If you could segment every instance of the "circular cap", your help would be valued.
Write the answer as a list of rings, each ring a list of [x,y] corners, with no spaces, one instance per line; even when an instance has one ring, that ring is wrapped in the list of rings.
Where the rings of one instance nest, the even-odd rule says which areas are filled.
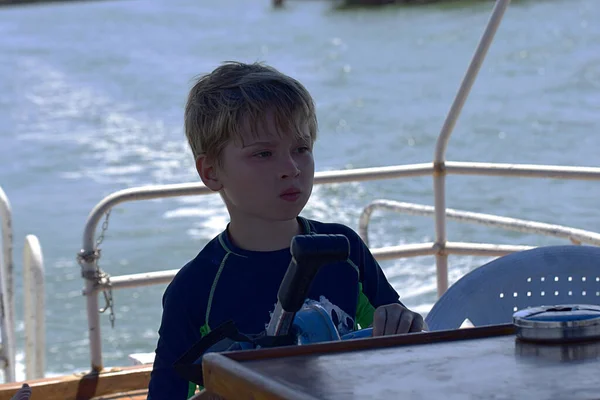
[[[580,304],[568,304],[564,305],[546,306],[524,309],[513,314],[513,322],[517,329],[516,330],[517,337],[524,340],[546,342],[566,342],[586,340],[600,339],[600,306]]]

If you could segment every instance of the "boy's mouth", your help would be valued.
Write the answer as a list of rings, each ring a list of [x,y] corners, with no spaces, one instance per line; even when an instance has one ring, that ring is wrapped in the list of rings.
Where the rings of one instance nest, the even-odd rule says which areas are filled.
[[[291,201],[291,202],[295,201],[300,197],[301,193],[302,193],[300,189],[296,188],[289,188],[280,193],[280,198],[287,201]]]

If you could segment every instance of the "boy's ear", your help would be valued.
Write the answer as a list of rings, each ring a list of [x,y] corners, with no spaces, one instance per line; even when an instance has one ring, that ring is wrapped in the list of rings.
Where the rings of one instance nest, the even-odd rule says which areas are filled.
[[[219,180],[218,177],[215,163],[208,158],[204,155],[201,155],[196,158],[196,168],[199,175],[203,183],[210,189],[214,191],[218,191],[222,189],[223,186]]]

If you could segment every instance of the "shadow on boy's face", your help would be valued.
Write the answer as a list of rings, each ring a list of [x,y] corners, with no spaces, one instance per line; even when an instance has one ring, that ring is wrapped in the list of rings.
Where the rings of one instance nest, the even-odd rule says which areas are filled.
[[[280,221],[296,218],[306,204],[312,192],[314,173],[314,162],[312,154],[312,142],[308,124],[297,124],[277,120],[276,114],[269,113],[255,123],[247,122],[240,124],[240,129],[224,149],[222,156],[222,165],[218,174],[218,180],[222,186],[221,194],[227,205],[232,218],[245,219],[249,217]]]

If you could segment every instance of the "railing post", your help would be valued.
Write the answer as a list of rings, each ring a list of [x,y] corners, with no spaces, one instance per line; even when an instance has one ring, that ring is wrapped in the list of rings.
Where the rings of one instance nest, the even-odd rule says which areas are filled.
[[[434,174],[433,179],[436,215],[435,217],[436,243],[437,250],[436,259],[438,293],[439,297],[448,289],[448,282],[447,255],[444,250],[447,239],[445,215],[446,204],[445,199],[445,181],[446,177],[445,160],[445,154],[450,136],[482,64],[506,9],[511,0],[497,0],[485,30],[481,38],[455,98],[443,125],[439,136],[437,140],[434,157]]]
[[[26,379],[39,379],[44,377],[45,371],[45,291],[44,271],[42,251],[38,238],[33,235],[27,235],[24,242],[23,257],[24,305],[25,335],[25,365]]]
[[[13,244],[12,215],[9,200],[0,186],[0,215],[2,239],[2,252],[3,256],[0,260],[0,297],[2,301],[0,312],[2,349],[2,352],[6,359],[6,364],[4,368],[6,382],[13,382],[15,379],[15,356],[14,325],[14,303],[13,280]]]
[[[82,249],[79,254],[79,262],[82,269],[82,273],[85,283],[84,294],[86,300],[88,323],[88,331],[90,343],[90,348],[91,368],[92,372],[100,372],[103,368],[102,353],[101,332],[98,299],[98,294],[96,290],[97,280],[98,275],[97,264],[98,255],[95,243],[95,229],[103,213],[98,211],[96,207],[90,214],[86,223],[84,232]]]

